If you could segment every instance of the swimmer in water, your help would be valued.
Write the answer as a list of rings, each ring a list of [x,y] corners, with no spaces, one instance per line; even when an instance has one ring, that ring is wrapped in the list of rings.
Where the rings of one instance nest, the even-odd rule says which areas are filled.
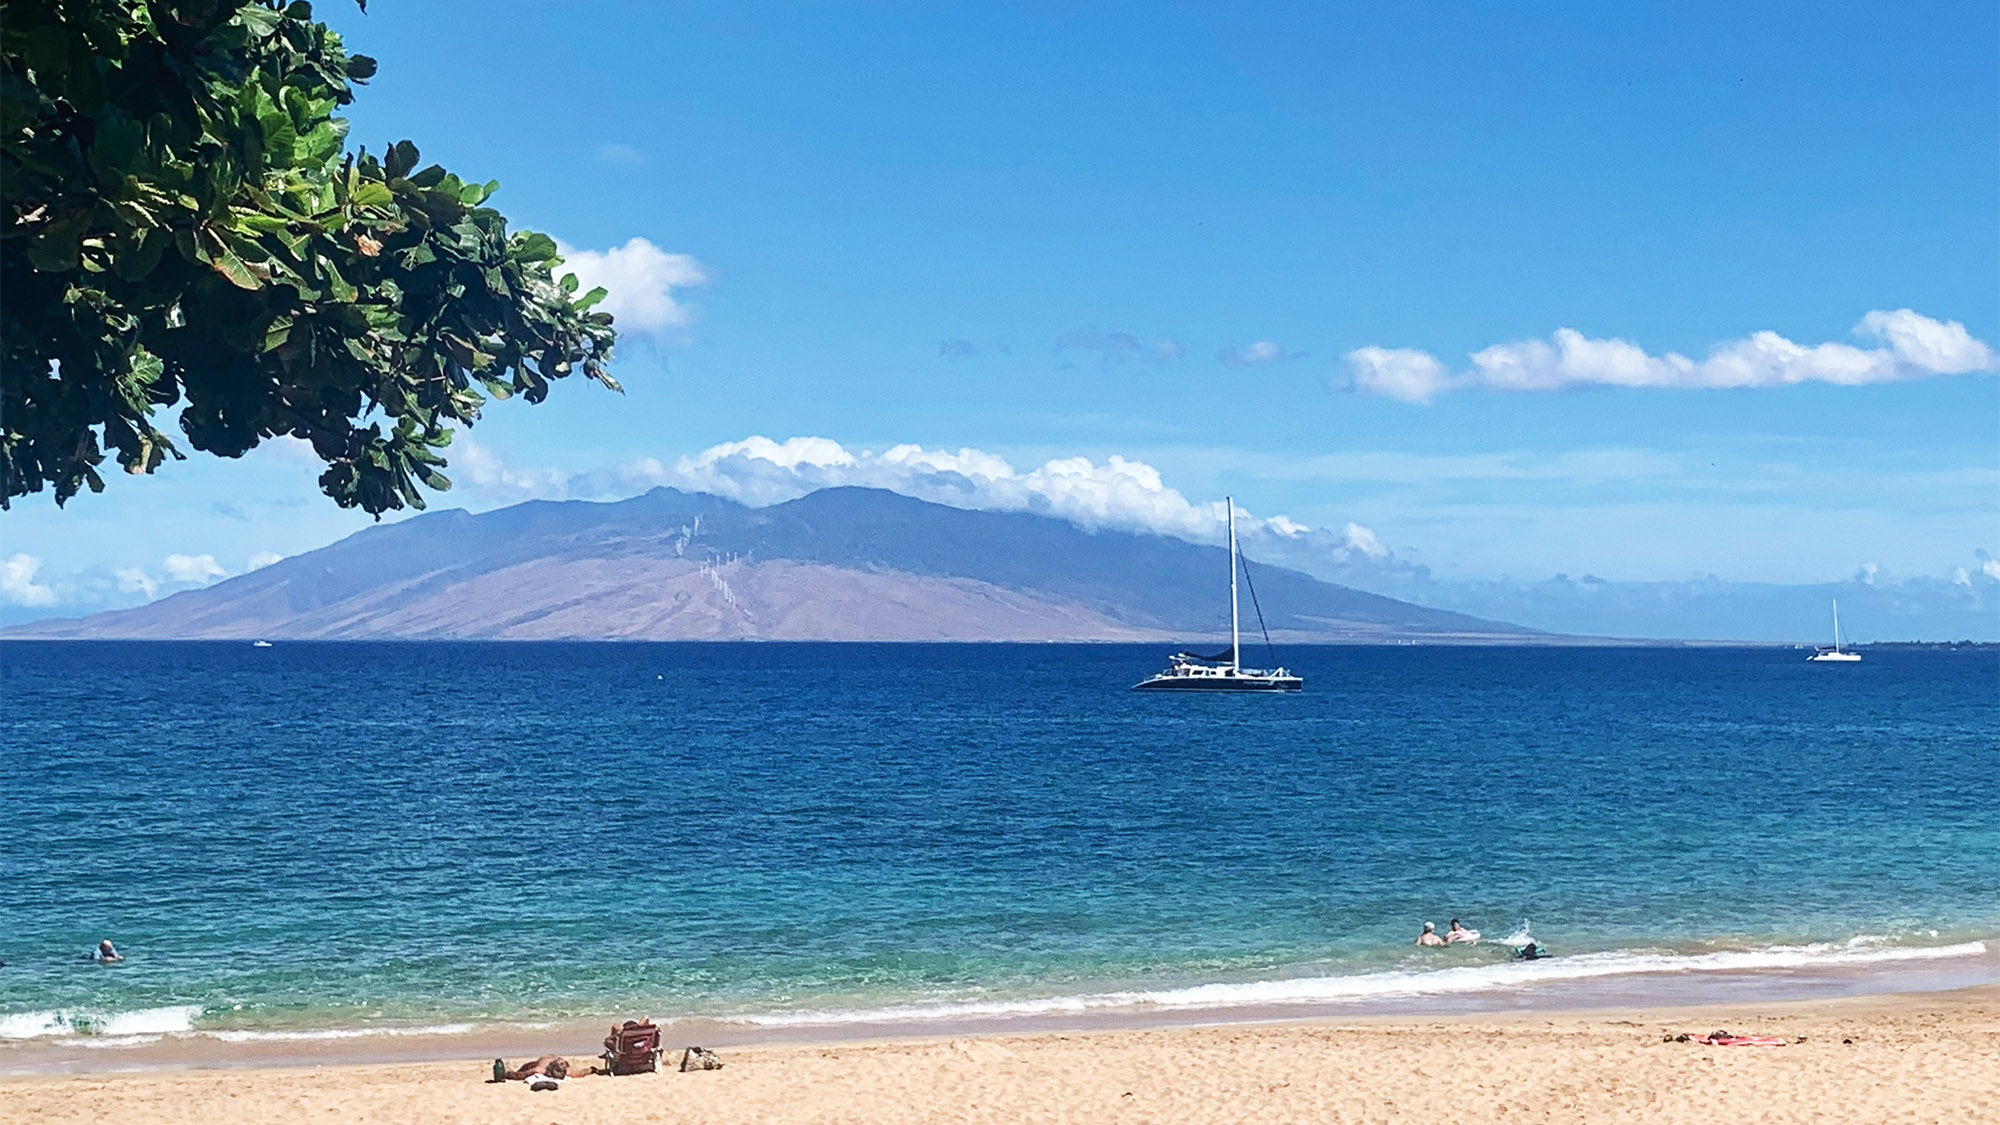
[[[1445,940],[1436,933],[1434,923],[1428,921],[1423,924],[1422,931],[1414,943],[1419,946],[1441,946],[1445,944]]]
[[[1450,919],[1448,930],[1444,938],[1445,943],[1477,942],[1480,938],[1480,931],[1464,928],[1458,919]]]
[[[100,941],[93,959],[102,963],[110,963],[121,962],[123,958],[116,949],[111,940],[107,938]]]

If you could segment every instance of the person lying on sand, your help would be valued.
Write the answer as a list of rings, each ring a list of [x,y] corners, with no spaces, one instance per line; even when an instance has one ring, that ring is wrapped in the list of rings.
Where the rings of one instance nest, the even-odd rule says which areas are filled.
[[[514,1069],[506,1069],[502,1060],[495,1059],[495,1081],[523,1081],[544,1076],[558,1080],[567,1078],[571,1073],[571,1065],[560,1055],[544,1055]]]
[[[116,949],[111,940],[107,938],[100,941],[93,959],[103,963],[113,963],[122,961],[123,957]]]
[[[1414,943],[1419,946],[1441,946],[1445,944],[1445,940],[1436,933],[1434,923],[1428,921],[1423,924],[1422,931]]]
[[[1480,938],[1479,931],[1463,927],[1458,919],[1452,918],[1449,924],[1448,930],[1444,938],[1445,943],[1477,942]]]

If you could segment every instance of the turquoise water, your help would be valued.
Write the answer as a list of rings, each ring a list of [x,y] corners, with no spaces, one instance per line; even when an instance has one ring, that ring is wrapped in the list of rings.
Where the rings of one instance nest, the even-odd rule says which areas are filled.
[[[1986,965],[2000,929],[2000,664],[1991,653],[1874,652],[1858,667],[1809,665],[1793,650],[1288,648],[1279,655],[1309,680],[1297,697],[1160,697],[1123,690],[1163,662],[1159,647],[726,644],[13,644],[0,657],[0,1039],[185,1033],[260,1036],[575,1018],[637,1010],[775,1026],[1017,1013],[1425,1003],[1461,994],[1520,998],[1602,977],[1633,991],[1710,974],[1792,974],[1918,963]],[[1420,922],[1458,916],[1493,940],[1527,930],[1559,956],[1529,966],[1495,941],[1437,952],[1411,946]],[[108,968],[79,960],[106,935],[129,957]]]

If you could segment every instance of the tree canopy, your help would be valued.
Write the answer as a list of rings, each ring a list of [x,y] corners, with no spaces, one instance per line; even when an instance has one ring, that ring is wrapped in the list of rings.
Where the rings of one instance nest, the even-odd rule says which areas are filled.
[[[326,466],[319,485],[336,503],[374,513],[424,504],[420,488],[448,489],[444,452],[456,425],[473,423],[488,397],[542,401],[552,380],[576,373],[617,390],[605,366],[615,337],[598,290],[579,296],[575,276],[552,277],[560,258],[549,236],[508,230],[503,215],[485,204],[496,188],[420,162],[417,147],[403,140],[377,154],[346,150],[347,122],[336,114],[377,64],[351,53],[302,0],[5,0],[0,25],[0,189],[5,190],[0,267],[0,505],[50,487],[58,504],[105,485],[98,467],[111,455],[129,473],[151,472],[186,446],[233,458],[280,434],[304,439]],[[177,408],[178,439],[157,424]]]

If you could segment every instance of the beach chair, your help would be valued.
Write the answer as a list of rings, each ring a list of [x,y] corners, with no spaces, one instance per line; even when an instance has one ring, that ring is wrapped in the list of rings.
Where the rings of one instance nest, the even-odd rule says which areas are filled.
[[[662,1051],[660,1030],[650,1019],[636,1021],[627,1021],[621,1026],[614,1026],[604,1041],[603,1059],[606,1073],[612,1076],[659,1072]]]

